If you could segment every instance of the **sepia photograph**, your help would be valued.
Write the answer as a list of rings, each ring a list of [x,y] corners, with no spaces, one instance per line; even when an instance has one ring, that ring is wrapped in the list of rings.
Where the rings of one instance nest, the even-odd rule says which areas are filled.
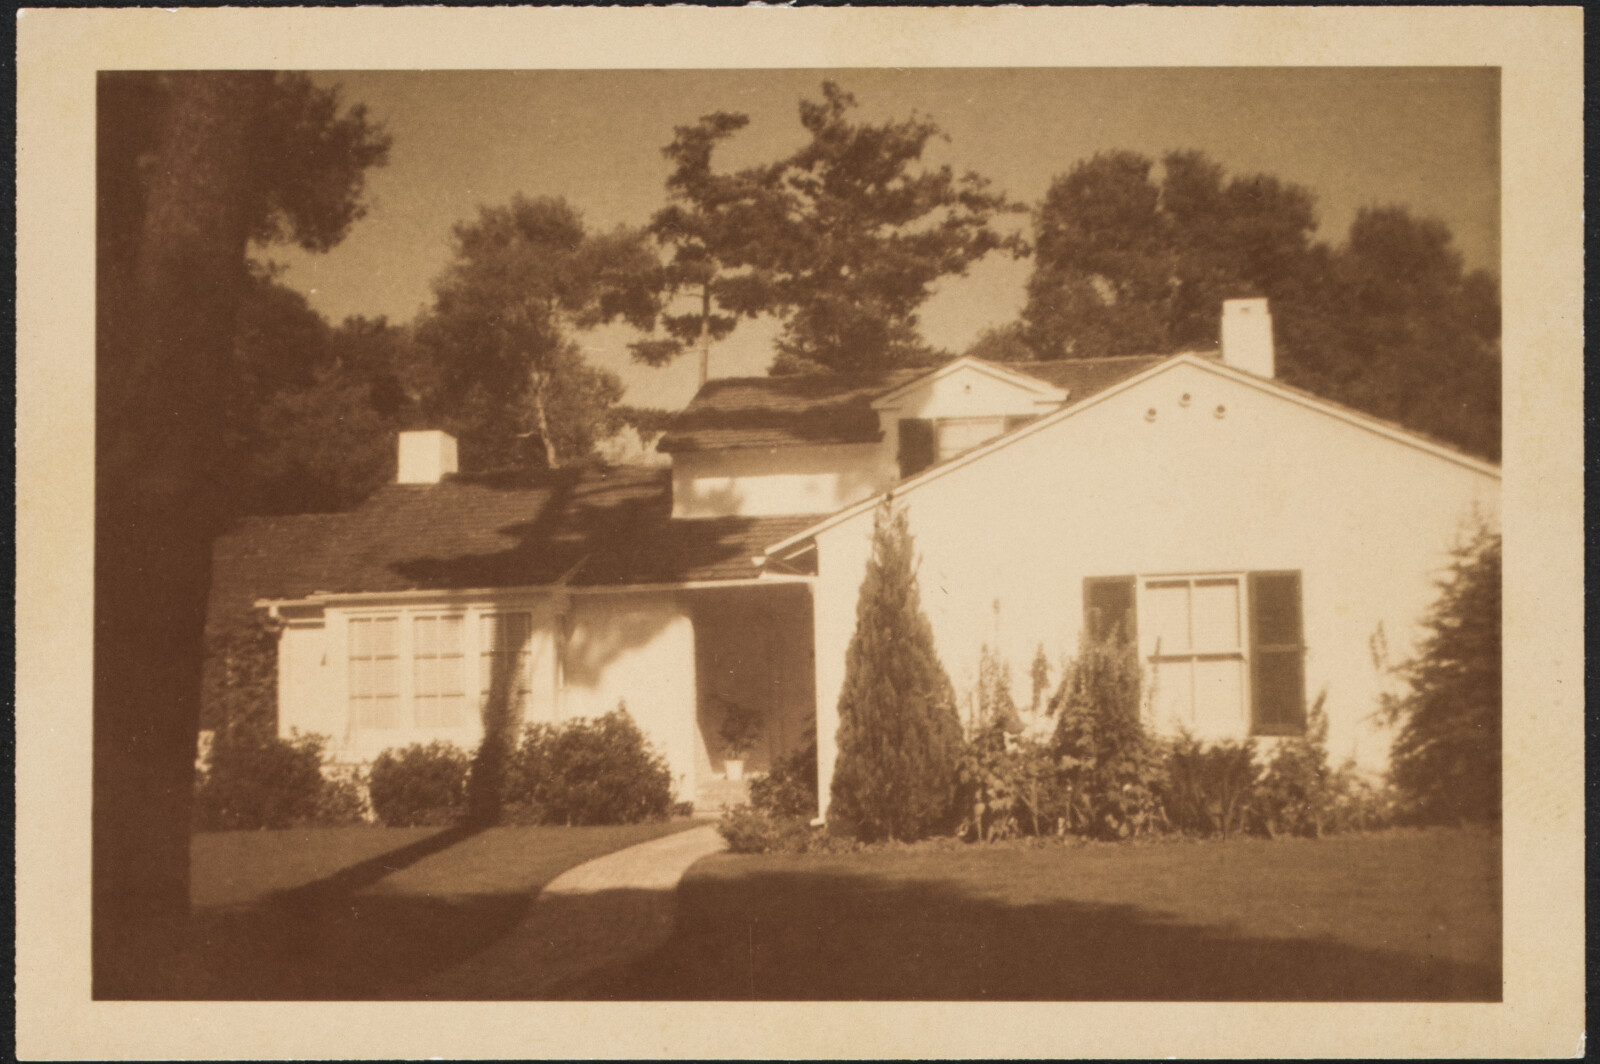
[[[1503,676],[1526,658],[1503,640],[1502,533],[1527,494],[1513,479],[1526,352],[1511,349],[1506,69],[1497,63],[730,62],[483,66],[103,62],[90,71],[92,193],[87,591],[86,993],[89,1007],[193,1003],[551,1003],[564,1010],[698,1003],[1410,1005],[1514,1004],[1506,938],[1519,783]],[[1543,354],[1581,374],[1582,346]]]

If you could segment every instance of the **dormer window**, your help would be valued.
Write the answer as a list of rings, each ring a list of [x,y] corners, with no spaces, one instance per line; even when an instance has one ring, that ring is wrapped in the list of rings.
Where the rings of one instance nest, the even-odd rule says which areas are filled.
[[[909,477],[937,462],[943,462],[1036,419],[1037,415],[1002,416],[928,419],[900,418],[898,457],[901,478]]]

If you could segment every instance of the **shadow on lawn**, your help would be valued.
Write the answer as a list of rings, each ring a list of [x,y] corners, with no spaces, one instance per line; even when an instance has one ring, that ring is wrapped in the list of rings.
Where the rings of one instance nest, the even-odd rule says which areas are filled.
[[[267,1000],[348,1000],[392,997],[396,988],[412,984],[457,963],[498,940],[525,917],[534,899],[528,893],[463,895],[446,897],[361,892],[386,877],[462,842],[482,829],[456,826],[349,867],[323,879],[274,894],[255,905],[195,911],[183,932],[185,942],[179,961],[169,970],[146,970],[136,985],[114,996],[130,999]]]
[[[1231,934],[1226,928],[1185,925],[1136,906],[1062,902],[1014,906],[934,886],[884,882],[856,876],[768,873],[732,879],[690,878],[680,888],[677,929],[662,947],[642,962],[571,980],[552,996],[579,1000],[890,1000],[1500,1001],[1502,973],[1495,967],[1359,947],[1324,938],[1282,939]]]

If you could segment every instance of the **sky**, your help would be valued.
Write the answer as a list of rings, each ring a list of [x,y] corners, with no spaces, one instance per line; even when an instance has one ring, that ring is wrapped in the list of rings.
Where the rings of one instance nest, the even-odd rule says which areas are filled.
[[[917,114],[933,119],[949,138],[931,145],[925,161],[979,172],[1019,203],[1037,204],[1054,178],[1099,151],[1125,148],[1155,158],[1172,149],[1201,149],[1231,174],[1264,172],[1307,187],[1317,199],[1321,239],[1339,243],[1359,207],[1399,203],[1448,223],[1469,268],[1500,269],[1499,78],[1495,68],[1043,68],[758,70],[373,71],[317,73],[318,84],[337,85],[347,103],[361,102],[394,138],[388,164],[367,174],[368,213],[333,251],[319,255],[279,246],[267,254],[288,268],[284,279],[333,322],[355,314],[408,322],[431,301],[431,282],[451,260],[451,227],[518,194],[566,197],[595,229],[644,224],[662,204],[669,165],[661,153],[678,126],[714,110],[746,112],[751,123],[717,152],[719,169],[774,160],[804,143],[797,103],[819,97],[822,80],[832,79],[858,98],[858,120],[879,121]],[[943,280],[920,312],[924,337],[959,353],[984,329],[1017,318],[1031,264],[993,254],[964,276]],[[631,363],[625,345],[637,334],[619,325],[578,336],[591,361],[620,373],[630,404],[678,409],[693,395],[697,369],[692,355],[660,370]],[[711,354],[713,377],[761,375],[771,359],[775,322],[747,320]]]

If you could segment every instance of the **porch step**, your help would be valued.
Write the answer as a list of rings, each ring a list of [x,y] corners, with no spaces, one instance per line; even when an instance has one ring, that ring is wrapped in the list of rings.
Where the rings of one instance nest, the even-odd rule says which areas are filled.
[[[735,780],[715,778],[698,780],[694,804],[696,813],[719,813],[728,808],[747,803],[749,799],[749,779]]]

